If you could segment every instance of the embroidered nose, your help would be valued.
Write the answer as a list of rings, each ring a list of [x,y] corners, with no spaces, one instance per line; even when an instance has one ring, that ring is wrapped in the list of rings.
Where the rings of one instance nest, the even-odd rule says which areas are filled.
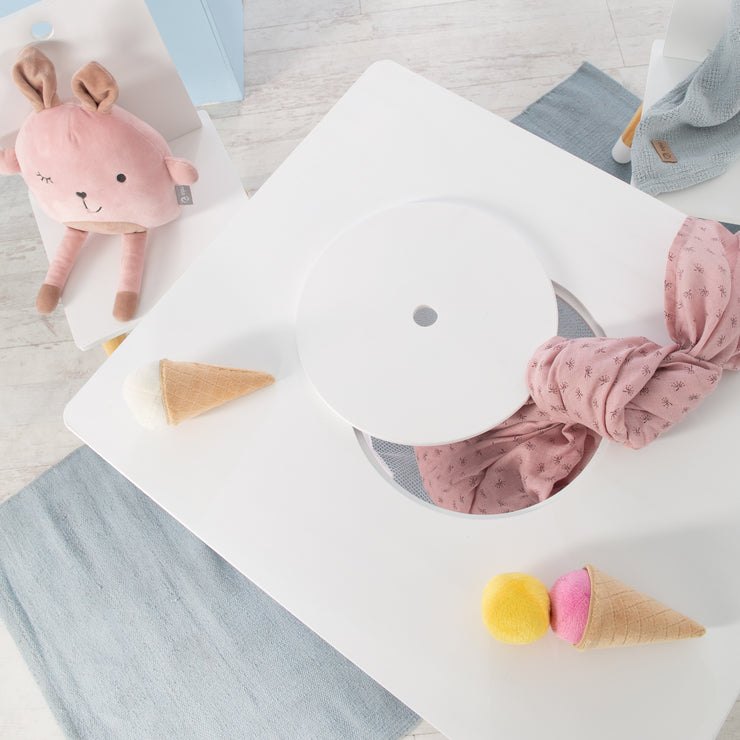
[[[87,197],[85,196],[88,195],[84,192],[76,192],[76,195],[81,198],[83,199]]]

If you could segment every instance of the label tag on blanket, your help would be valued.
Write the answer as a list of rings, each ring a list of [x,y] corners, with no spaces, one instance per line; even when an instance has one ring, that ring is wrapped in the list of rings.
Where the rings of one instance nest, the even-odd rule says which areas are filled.
[[[666,163],[677,163],[677,160],[671,149],[666,141],[658,140],[652,140],[651,143],[662,161]]]
[[[187,185],[175,185],[175,192],[177,199],[178,205],[193,205],[193,200],[190,187]]]

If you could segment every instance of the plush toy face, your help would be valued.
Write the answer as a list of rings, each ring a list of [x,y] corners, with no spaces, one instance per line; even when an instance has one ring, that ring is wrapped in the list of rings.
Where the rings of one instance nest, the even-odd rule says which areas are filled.
[[[73,78],[72,84],[77,100],[61,103],[56,93],[56,79],[50,61],[37,50],[30,47],[27,55],[21,58],[14,69],[15,81],[34,106],[35,112],[29,115],[18,134],[15,149],[17,168],[44,211],[55,220],[80,230],[107,233],[127,233],[147,230],[173,220],[180,211],[174,185],[189,185],[197,180],[197,171],[188,161],[173,157],[163,137],[147,124],[114,104],[117,97],[117,86],[110,73],[94,61],[86,65]]]

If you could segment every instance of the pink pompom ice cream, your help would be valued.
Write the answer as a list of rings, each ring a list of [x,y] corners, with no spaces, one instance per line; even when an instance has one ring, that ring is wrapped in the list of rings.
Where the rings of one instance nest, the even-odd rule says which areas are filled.
[[[702,625],[597,569],[590,564],[581,569],[569,572],[556,581],[550,591],[551,617],[551,627],[556,635],[571,643],[580,650],[602,647],[624,646],[678,640],[702,636],[706,631]]]
[[[555,582],[550,590],[551,612],[551,628],[556,635],[575,645],[581,640],[587,624],[591,595],[591,582],[588,572],[584,567],[570,572],[561,577]]]

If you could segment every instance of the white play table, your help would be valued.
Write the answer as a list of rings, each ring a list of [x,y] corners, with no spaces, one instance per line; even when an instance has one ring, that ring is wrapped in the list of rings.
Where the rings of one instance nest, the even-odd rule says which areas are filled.
[[[603,442],[589,466],[568,488],[545,503],[512,515],[478,517],[456,514],[423,503],[382,476],[353,427],[323,399],[303,369],[296,326],[305,320],[304,287],[313,283],[327,248],[373,215],[418,202],[460,203],[508,222],[535,251],[541,268],[598,331],[611,336],[640,334],[667,343],[662,304],[665,258],[684,215],[391,62],[380,62],[367,71],[68,405],[64,418],[70,429],[188,528],[345,655],[453,740],[571,738],[714,738],[740,689],[740,499],[735,478],[740,379],[726,375],[715,393],[682,424],[639,453]],[[551,634],[523,648],[499,644],[487,633],[480,618],[480,591],[492,576],[511,569],[531,573],[550,586],[559,575],[589,562],[705,624],[708,633],[696,641],[580,653]],[[152,432],[137,426],[120,393],[124,379],[137,366],[163,357],[261,369],[277,376],[272,386],[171,429]],[[490,293],[490,344],[507,345],[506,325],[528,319],[529,303],[502,305],[494,290]],[[500,266],[520,288],[539,278],[535,266],[523,267],[503,249]],[[383,404],[382,386],[366,384],[361,392]],[[434,414],[444,419],[446,395],[440,394]],[[383,284],[375,280],[375,301],[384,303]],[[428,299],[414,297],[406,318]],[[383,265],[392,283],[398,264]],[[535,303],[536,310],[547,315],[549,302]],[[442,322],[447,314],[429,301]]]

